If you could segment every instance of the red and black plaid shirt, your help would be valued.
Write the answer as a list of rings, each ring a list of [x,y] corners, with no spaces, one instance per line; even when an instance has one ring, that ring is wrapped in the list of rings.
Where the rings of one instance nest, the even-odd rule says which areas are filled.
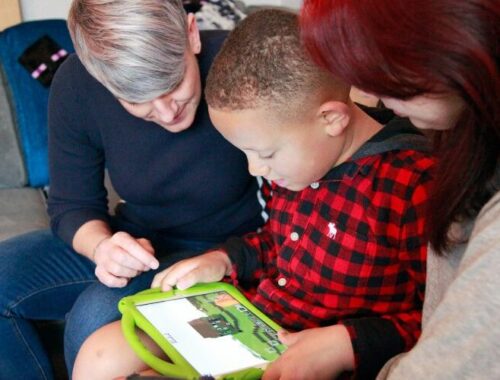
[[[429,155],[417,149],[423,138],[399,122],[394,125],[389,124],[362,147],[351,160],[333,169],[320,181],[299,192],[294,192],[274,186],[270,207],[270,219],[260,232],[229,240],[225,247],[235,267],[235,273],[240,285],[259,283],[247,295],[259,308],[285,328],[296,330],[341,323],[346,326],[351,336],[357,365],[365,359],[378,369],[387,358],[380,358],[381,363],[373,363],[382,348],[389,357],[412,347],[420,334],[421,310],[424,293],[426,249],[427,241],[424,235],[424,214],[430,180],[429,170],[434,162]]]

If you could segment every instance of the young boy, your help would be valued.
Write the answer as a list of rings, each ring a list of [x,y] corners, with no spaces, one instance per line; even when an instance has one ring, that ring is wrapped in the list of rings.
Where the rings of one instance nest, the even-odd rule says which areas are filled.
[[[393,121],[383,127],[349,100],[349,87],[313,65],[305,55],[300,45],[296,15],[284,11],[266,10],[249,15],[230,35],[214,62],[208,77],[205,93],[212,122],[224,137],[247,155],[250,174],[272,180],[273,195],[270,205],[270,218],[262,231],[231,239],[218,249],[177,263],[156,275],[152,286],[187,288],[196,283],[222,280],[225,276],[244,289],[252,302],[284,328],[302,332],[296,333],[280,333],[280,338],[290,347],[265,373],[264,378],[311,379],[332,378],[346,371],[355,371],[359,378],[372,378],[388,358],[412,347],[419,335],[425,273],[426,243],[423,218],[432,161],[425,153],[425,139],[403,120]],[[108,337],[94,338],[94,351],[102,347]],[[120,356],[125,363],[123,347]]]

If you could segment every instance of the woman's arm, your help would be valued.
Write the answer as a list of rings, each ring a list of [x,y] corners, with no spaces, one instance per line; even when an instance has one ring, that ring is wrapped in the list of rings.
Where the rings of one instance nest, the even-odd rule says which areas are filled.
[[[471,379],[500,378],[499,344],[500,340],[500,325],[498,321],[500,313],[500,247],[500,192],[483,210],[478,218],[464,254],[453,280],[445,291],[443,298],[431,315],[426,320],[422,335],[414,349],[388,363],[379,375],[378,379],[397,379],[406,378],[427,380],[431,378],[448,379],[466,378]],[[429,271],[441,271],[432,264],[440,263],[448,266],[445,258],[431,258],[429,262]],[[436,289],[428,289],[428,297]]]
[[[57,72],[51,87],[49,102],[49,145],[50,185],[48,208],[53,232],[79,253],[96,262],[96,275],[100,281],[109,286],[125,286],[129,279],[144,271],[158,266],[151,244],[146,239],[136,239],[123,232],[112,235],[108,222],[107,194],[104,183],[105,152],[99,137],[96,117],[85,102],[92,94],[86,92],[86,81],[91,80],[75,56],[70,56]]]

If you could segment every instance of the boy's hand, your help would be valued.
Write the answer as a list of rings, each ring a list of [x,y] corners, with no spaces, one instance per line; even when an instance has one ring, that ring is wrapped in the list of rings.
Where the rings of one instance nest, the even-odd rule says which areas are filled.
[[[158,268],[159,264],[158,260],[154,256],[154,250],[151,244],[148,240],[143,238],[137,239],[124,232],[118,232],[113,235],[103,240],[95,246],[93,258],[96,265],[95,273],[100,282],[110,287],[122,287],[126,285],[130,279],[145,271]]]
[[[310,329],[295,333],[289,333],[284,330],[279,331],[278,336],[283,343],[288,346],[287,350],[277,360],[270,364],[263,375],[262,380],[305,380],[309,379],[322,380],[333,379],[340,375],[342,372],[354,369],[354,355],[349,334],[346,328],[341,325],[335,325],[327,327]]]
[[[203,283],[217,281],[221,280],[225,275],[229,275],[232,270],[231,262],[227,254],[223,251],[219,250],[214,250],[192,258],[180,261],[159,273],[154,277],[151,288],[160,287],[164,291],[171,290],[174,286],[180,289],[186,289],[197,283]]]

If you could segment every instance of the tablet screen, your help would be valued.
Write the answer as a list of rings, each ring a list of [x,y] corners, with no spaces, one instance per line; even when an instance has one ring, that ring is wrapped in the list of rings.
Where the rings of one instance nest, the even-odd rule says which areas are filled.
[[[269,362],[274,360],[285,350],[285,346],[278,340],[276,332],[255,314],[249,310],[228,293],[223,290],[210,293],[195,295],[177,299],[163,300],[145,304],[138,304],[137,308],[151,323],[200,374],[205,375],[219,376],[252,367],[263,367]]]

